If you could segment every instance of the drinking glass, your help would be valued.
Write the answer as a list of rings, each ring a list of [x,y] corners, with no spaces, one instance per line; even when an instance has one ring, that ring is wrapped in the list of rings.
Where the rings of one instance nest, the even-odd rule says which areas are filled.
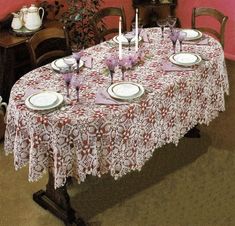
[[[122,76],[122,81],[124,81],[125,77],[124,76],[125,70],[126,72],[125,58],[121,59],[119,62],[119,66],[121,70]]]
[[[138,37],[139,37],[143,29],[143,24],[142,23],[138,23]],[[135,36],[136,34],[136,24],[134,21],[132,24],[132,31],[134,34]]]
[[[105,60],[105,63],[109,71],[109,72],[111,79],[111,84],[113,84],[113,77],[115,70],[115,68],[118,64],[118,58],[115,54],[115,56],[110,55],[112,56],[108,56]]]
[[[69,89],[71,81],[73,74],[72,75],[71,71],[66,71],[63,73],[63,77],[66,85],[66,92],[67,94],[66,95],[68,99],[70,95],[69,94]]]
[[[178,37],[178,38],[180,45],[180,53],[182,50],[182,43],[185,39],[187,35],[187,33],[182,31],[180,31]]]
[[[157,25],[161,28],[162,34],[161,36],[163,39],[164,35],[164,29],[167,24],[167,20],[165,19],[160,19],[158,20],[157,21]]]
[[[111,70],[109,69],[110,76],[111,80],[111,84],[113,84],[113,82],[114,70]]]
[[[127,39],[128,43],[128,48],[129,46],[128,51],[129,51],[132,49],[130,48],[132,39],[135,37],[135,33],[131,32],[126,32],[128,33],[124,33],[124,37]]]
[[[122,77],[122,81],[126,80],[125,79],[125,76],[124,76],[126,69],[124,66],[121,66]]]
[[[78,76],[74,77],[73,77],[71,81],[71,85],[75,88],[76,92],[76,97],[78,103],[80,99],[79,97],[79,93],[80,89],[83,79],[80,77],[76,77]]]
[[[130,55],[131,56],[124,56],[119,62],[119,66],[121,70],[122,74],[122,81],[124,81],[125,77],[124,75],[127,70],[132,68],[133,66],[136,62],[134,62],[135,58]]]
[[[72,56],[66,56],[68,57],[64,57],[63,60],[66,65],[68,65],[69,71],[71,72],[72,71],[72,67],[75,63],[76,65],[76,59]]]
[[[172,32],[174,27],[175,27],[175,26],[177,19],[176,17],[168,16],[167,21],[168,26],[170,27],[170,31]]]
[[[173,46],[173,51],[175,55],[175,50],[177,39],[178,41],[179,32],[178,31],[174,31],[170,34],[170,38],[172,42]]]
[[[77,72],[79,72],[79,66],[81,57],[84,55],[84,52],[82,51],[78,52],[73,52],[72,55],[75,59],[77,64]]]

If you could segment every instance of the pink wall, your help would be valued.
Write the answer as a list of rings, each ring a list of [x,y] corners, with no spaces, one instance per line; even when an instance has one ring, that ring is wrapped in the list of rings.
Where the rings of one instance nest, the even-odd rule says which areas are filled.
[[[104,0],[104,3],[101,5],[105,7],[114,6],[118,7],[123,6],[125,11],[126,18],[127,24],[127,29],[130,29],[130,25],[134,15],[134,9],[132,7],[132,0]]]
[[[229,17],[226,29],[225,40],[225,53],[226,57],[230,59],[235,60],[235,0],[178,0],[177,15],[181,22],[182,27],[191,27],[191,13],[193,7],[203,6],[212,7],[217,9],[222,12]],[[0,0],[0,19],[4,17],[9,13],[17,10],[26,4],[29,5],[32,3],[37,2],[37,0]],[[130,24],[134,14],[134,11],[132,7],[132,0],[104,0],[103,6],[123,6],[125,10],[127,20],[128,28],[130,27]],[[211,23],[211,21],[207,21],[205,22]],[[55,0],[50,0],[53,1]],[[214,26],[214,22],[213,23]]]
[[[19,9],[24,5],[31,5],[29,4],[34,3],[37,1],[35,0],[0,0],[0,19],[4,18],[7,15],[11,12],[17,11]]]

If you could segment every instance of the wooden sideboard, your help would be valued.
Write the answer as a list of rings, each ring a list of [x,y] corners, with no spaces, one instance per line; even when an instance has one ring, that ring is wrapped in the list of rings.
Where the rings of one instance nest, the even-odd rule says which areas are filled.
[[[19,36],[11,31],[9,20],[10,21],[13,19],[10,17],[0,23],[0,94],[5,102],[8,102],[9,94],[10,96],[10,91],[15,82],[23,75],[32,69],[30,62],[30,58],[26,43],[31,36]],[[47,20],[43,25],[44,28],[49,27],[58,26],[62,26],[58,21],[54,21]]]
[[[138,8],[139,12],[139,16],[145,28],[146,27],[152,27],[157,26],[157,20],[159,19],[166,18],[169,16],[175,16],[175,9],[177,5],[177,0],[133,0],[133,6],[134,8]],[[178,24],[179,26],[179,21]]]

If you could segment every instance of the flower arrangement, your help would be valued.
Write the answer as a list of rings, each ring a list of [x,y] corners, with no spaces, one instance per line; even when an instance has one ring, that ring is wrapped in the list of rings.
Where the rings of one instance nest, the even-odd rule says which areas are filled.
[[[122,75],[122,79],[124,82],[124,75],[125,71],[130,70],[135,66],[143,62],[145,57],[145,53],[143,51],[139,50],[139,51],[132,54],[127,55],[122,57],[122,59],[118,59],[118,56],[116,55],[109,55],[104,61],[104,62],[108,69],[111,77],[111,85],[113,82],[113,75],[116,67],[119,66],[120,70],[121,68]]]
[[[116,55],[112,55],[108,56],[105,60],[105,63],[108,68],[110,71],[114,71],[116,66],[118,66],[118,61],[119,63],[118,58]]]

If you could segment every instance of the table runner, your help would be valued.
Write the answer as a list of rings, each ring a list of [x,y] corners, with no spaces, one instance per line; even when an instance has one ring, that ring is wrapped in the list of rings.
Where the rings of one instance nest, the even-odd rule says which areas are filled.
[[[126,73],[126,80],[142,84],[149,91],[141,98],[127,105],[95,105],[95,99],[98,89],[109,87],[110,79],[103,61],[110,51],[117,54],[118,46],[112,41],[105,42],[85,50],[85,54],[93,57],[93,69],[83,68],[78,76],[82,76],[84,80],[81,88],[80,103],[75,103],[76,95],[75,90],[71,88],[71,99],[65,99],[66,105],[53,111],[45,113],[29,110],[24,103],[26,94],[28,89],[45,90],[52,90],[57,91],[66,96],[66,89],[62,76],[54,72],[49,65],[38,68],[21,77],[12,88],[7,115],[7,125],[4,144],[6,153],[14,153],[14,160],[15,168],[18,169],[28,164],[29,170],[29,181],[35,181],[42,177],[49,167],[53,169],[55,180],[55,189],[64,185],[68,176],[73,176],[80,182],[85,180],[87,175],[100,176],[108,172],[116,179],[133,170],[139,170],[152,155],[153,151],[165,144],[173,142],[177,145],[181,137],[198,123],[204,123],[208,125],[210,121],[217,117],[218,113],[225,110],[224,93],[229,93],[229,87],[223,50],[219,42],[209,37],[208,45],[184,45],[183,50],[198,53],[209,60],[203,62],[191,71],[177,71],[167,72],[162,69],[162,65],[172,53],[172,45],[166,33],[164,40],[160,36],[160,30],[156,28],[145,29],[150,39],[150,43],[142,43],[140,49],[145,53],[145,61]],[[117,69],[114,76],[114,81],[121,81],[121,72]]]

